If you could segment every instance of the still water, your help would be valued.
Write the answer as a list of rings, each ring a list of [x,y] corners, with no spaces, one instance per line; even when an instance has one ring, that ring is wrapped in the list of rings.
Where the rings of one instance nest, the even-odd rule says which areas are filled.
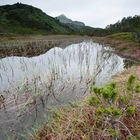
[[[98,44],[91,41],[84,41],[84,42],[77,44],[75,44],[62,48],[57,47],[53,48],[44,54],[39,56],[35,56],[31,58],[13,56],[0,59],[0,87],[1,91],[5,90],[9,90],[11,91],[18,86],[22,85],[25,81],[28,81],[29,83],[34,79],[38,78],[42,83],[45,82],[50,82],[50,80],[61,81],[76,81],[80,82],[85,81],[89,81],[93,79],[95,80],[97,85],[105,84],[109,79],[110,81],[111,76],[116,74],[120,72],[124,69],[124,59],[109,51],[112,51],[110,47],[102,47],[104,46]]]
[[[125,59],[122,58],[113,53],[113,50],[108,46],[103,46],[99,44],[95,43],[91,40],[87,40],[80,43],[76,44],[69,45],[62,48],[58,47],[53,48],[46,52],[45,54],[28,58],[29,57],[19,57],[13,56],[0,59],[0,93],[4,95],[6,100],[5,99],[4,108],[0,109],[0,138],[7,139],[7,136],[13,137],[17,137],[20,139],[27,139],[26,134],[30,132],[36,123],[38,123],[46,121],[49,113],[47,114],[48,110],[45,108],[46,104],[52,107],[52,105],[60,105],[68,103],[77,100],[81,99],[89,94],[88,90],[91,84],[101,85],[105,84],[110,80],[112,76],[119,73],[123,71],[125,66]],[[35,100],[37,102],[30,102]],[[25,137],[22,136],[23,132]]]

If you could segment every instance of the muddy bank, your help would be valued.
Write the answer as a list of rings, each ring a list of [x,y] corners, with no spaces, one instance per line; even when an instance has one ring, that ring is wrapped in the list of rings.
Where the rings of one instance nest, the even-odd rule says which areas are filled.
[[[138,43],[126,41],[122,40],[114,39],[107,37],[94,37],[94,40],[99,43],[107,45],[109,45],[114,48],[115,48],[115,53],[121,56],[122,57],[135,60],[140,61],[140,44]]]
[[[71,44],[76,43],[78,43],[89,37],[83,36],[66,36],[62,35],[50,36],[43,36],[39,35],[41,36],[30,36],[8,37],[1,37],[0,42],[0,58],[6,57],[9,56],[24,56],[28,57],[37,56],[44,53],[50,49],[54,47],[64,47]]]

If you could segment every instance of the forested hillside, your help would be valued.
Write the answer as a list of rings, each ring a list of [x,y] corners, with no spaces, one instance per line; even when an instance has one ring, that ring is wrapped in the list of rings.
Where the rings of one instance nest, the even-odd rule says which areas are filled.
[[[17,3],[13,5],[10,5],[0,6],[0,32],[3,33],[41,33],[45,32],[50,33],[67,33],[72,32],[70,28],[67,26],[63,24],[62,24],[54,18],[53,18],[49,16],[45,13],[39,9],[28,5]]]
[[[102,31],[103,29],[98,28],[94,28],[86,26],[83,26],[79,28],[76,27],[78,26],[67,24],[69,23],[61,23],[59,20],[48,15],[39,9],[32,6],[27,5],[25,4],[17,3],[13,5],[8,5],[0,6],[0,33],[3,34],[12,34],[10,33],[19,34],[61,34],[72,34],[91,35],[98,35],[98,36],[102,35]]]
[[[118,23],[108,25],[106,28],[107,29],[112,33],[121,32],[135,32],[140,31],[140,16],[137,16],[137,15],[133,17],[129,17],[125,18],[125,16],[122,20],[117,22]]]
[[[108,25],[105,29],[99,28],[95,28],[88,26],[79,26],[79,23],[83,23],[82,22],[74,23],[76,24],[64,23],[60,22],[57,18],[54,18],[48,15],[41,10],[32,6],[24,4],[19,3],[15,3],[17,4],[0,6],[0,33],[3,34],[77,34],[95,36],[104,36],[116,33],[123,32],[128,32],[135,33],[135,37],[138,41],[140,37],[140,16],[137,16],[124,18],[120,21],[116,22],[118,23]]]

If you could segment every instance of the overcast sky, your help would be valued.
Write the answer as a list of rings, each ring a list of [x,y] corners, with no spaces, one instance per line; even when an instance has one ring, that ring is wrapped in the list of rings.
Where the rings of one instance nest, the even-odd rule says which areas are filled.
[[[21,2],[27,4],[32,5],[41,9],[49,15],[53,16],[53,17],[57,16],[61,14],[65,14],[68,17],[74,20],[77,20],[82,21],[87,25],[89,25],[95,27],[104,27],[109,24],[114,23],[123,18],[124,17],[138,15],[140,15],[140,0],[0,0],[0,5],[11,4],[18,2]]]

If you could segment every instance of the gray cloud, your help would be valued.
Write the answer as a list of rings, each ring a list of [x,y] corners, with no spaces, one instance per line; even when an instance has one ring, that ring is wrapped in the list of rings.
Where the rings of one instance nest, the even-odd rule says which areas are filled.
[[[104,27],[109,24],[114,23],[123,18],[124,17],[138,15],[140,14],[140,0],[39,0],[41,1],[35,0],[0,0],[0,5],[8,4],[12,4],[18,2],[20,2],[32,5],[41,9],[49,15],[53,16],[54,17],[59,15],[60,14],[64,14],[70,18],[74,20],[77,20],[85,22],[88,25],[95,27]]]

